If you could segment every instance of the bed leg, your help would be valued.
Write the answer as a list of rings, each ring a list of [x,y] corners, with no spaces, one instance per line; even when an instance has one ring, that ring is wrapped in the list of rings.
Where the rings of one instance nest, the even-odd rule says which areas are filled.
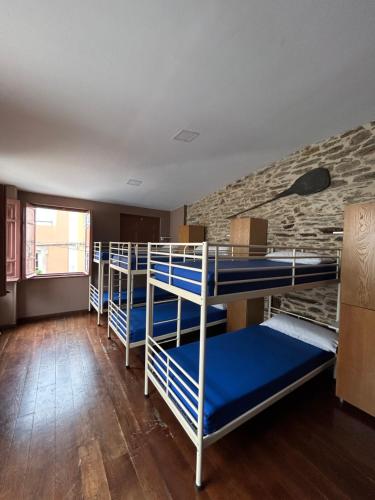
[[[129,349],[130,348],[126,347],[125,360],[125,367],[128,368],[129,368],[129,360],[130,354]]]
[[[196,476],[195,485],[198,490],[200,490],[203,488],[202,481],[202,474],[203,454],[203,447],[201,446],[197,448],[196,457]]]
[[[97,318],[97,326],[100,326],[100,313],[98,309]]]

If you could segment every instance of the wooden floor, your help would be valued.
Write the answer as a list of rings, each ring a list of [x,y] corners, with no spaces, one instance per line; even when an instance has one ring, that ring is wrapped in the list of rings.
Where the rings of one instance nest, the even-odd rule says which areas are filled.
[[[198,493],[194,487],[195,450],[184,432],[153,388],[147,401],[143,396],[143,349],[132,351],[133,368],[126,370],[124,366],[124,350],[116,342],[107,340],[105,328],[95,326],[95,315],[81,314],[67,318],[42,321],[21,326],[0,336],[0,498],[5,499],[116,498],[135,499],[192,499],[238,499],[243,498],[266,499],[341,498],[366,499],[375,498],[375,421],[345,404],[342,408],[333,395],[334,390],[332,378],[327,375],[321,376],[207,449],[205,459],[206,488]]]

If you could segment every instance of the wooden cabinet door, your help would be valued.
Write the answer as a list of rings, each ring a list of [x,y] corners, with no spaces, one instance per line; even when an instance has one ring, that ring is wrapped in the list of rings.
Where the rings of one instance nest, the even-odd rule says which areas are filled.
[[[341,278],[342,287],[341,292],[341,301],[346,304],[354,305],[371,309],[375,309],[375,203],[367,203],[369,204],[350,205],[345,208],[344,233]]]
[[[375,311],[345,304],[342,304],[340,318],[340,337],[338,358],[337,381],[337,395],[341,398],[374,416],[375,416]]]

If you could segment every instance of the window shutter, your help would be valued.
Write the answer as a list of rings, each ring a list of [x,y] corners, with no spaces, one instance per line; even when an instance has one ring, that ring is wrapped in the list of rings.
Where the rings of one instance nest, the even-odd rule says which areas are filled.
[[[6,295],[6,239],[6,201],[5,186],[0,184],[0,297]]]
[[[6,281],[16,281],[20,279],[20,202],[15,199],[7,199],[6,204]]]
[[[26,278],[30,278],[36,275],[36,252],[35,231],[35,227],[36,209],[31,205],[27,204],[25,208],[25,225],[24,232],[25,236],[24,259],[24,273]]]

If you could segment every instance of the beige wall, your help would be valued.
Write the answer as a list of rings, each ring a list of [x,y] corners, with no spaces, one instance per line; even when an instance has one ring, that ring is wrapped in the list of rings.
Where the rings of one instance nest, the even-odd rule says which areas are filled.
[[[17,299],[17,319],[27,318],[86,309],[88,305],[88,277],[38,278],[20,281],[17,286],[17,293],[6,297],[6,301],[0,302],[0,324],[11,324],[8,320],[15,309],[15,303]],[[22,207],[27,203],[50,206],[91,210],[92,217],[93,240],[110,241],[118,241],[120,236],[120,213],[127,213],[160,217],[161,223],[161,234],[169,236],[170,216],[169,212],[131,206],[105,203],[19,191],[18,195]]]
[[[188,208],[184,205],[170,212],[170,231],[171,241],[174,242],[178,242],[178,235],[179,227],[184,224],[185,224],[186,216],[186,208]]]

